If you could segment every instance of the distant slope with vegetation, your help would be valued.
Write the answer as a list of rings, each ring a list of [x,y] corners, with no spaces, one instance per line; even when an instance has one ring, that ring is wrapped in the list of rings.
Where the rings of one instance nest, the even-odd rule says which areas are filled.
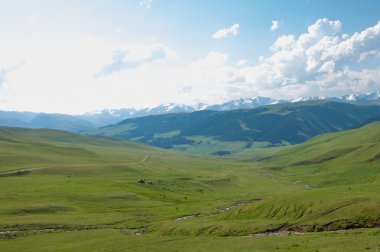
[[[130,119],[125,120],[117,124],[86,132],[89,134],[114,137],[122,139],[129,139],[164,148],[182,150],[190,152],[221,155],[240,152],[253,146],[274,146],[301,143],[315,136],[323,133],[340,131],[361,126],[366,123],[380,119],[380,106],[372,105],[357,105],[324,101],[305,102],[282,104],[267,106],[251,109],[244,109],[228,111],[201,111],[190,113],[169,114]]]
[[[1,111],[0,109],[0,126],[20,127],[29,128],[46,128],[62,130],[74,132],[79,132],[87,130],[96,128],[96,125],[78,116],[67,115],[63,114],[57,114],[39,113],[29,112]]]

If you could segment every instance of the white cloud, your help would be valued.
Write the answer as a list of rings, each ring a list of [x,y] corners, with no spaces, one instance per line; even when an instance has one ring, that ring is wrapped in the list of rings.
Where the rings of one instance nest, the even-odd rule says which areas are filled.
[[[74,42],[48,47],[40,47],[36,45],[28,47],[13,45],[6,45],[0,41],[0,54],[4,56],[0,61],[0,66],[10,66],[19,57],[25,60],[26,65],[6,74],[6,80],[0,89],[0,100],[4,102],[1,105],[3,109],[25,110],[55,112],[78,113],[108,107],[140,106],[158,103],[153,96],[149,97],[150,90],[166,90],[166,83],[160,83],[169,78],[161,74],[167,71],[166,63],[176,59],[176,52],[165,45],[159,43],[143,44],[126,44],[119,41],[102,39],[91,37],[86,37]],[[129,66],[122,66],[118,69],[115,60],[115,52],[128,52],[121,59],[121,63]],[[157,69],[162,69],[158,75],[152,74],[156,79],[150,79],[150,72],[156,73]]]
[[[104,75],[112,74],[114,72],[120,71],[124,69],[133,68],[140,66],[144,64],[150,64],[158,61],[161,62],[167,60],[173,60],[177,58],[177,53],[173,50],[166,46],[158,43],[130,45],[126,44],[120,43],[116,45],[112,54],[112,60],[94,75],[98,77]]]
[[[25,62],[23,61],[20,62],[14,65],[11,65],[6,68],[1,68],[0,66],[0,87],[1,89],[2,84],[6,82],[7,76],[8,75],[22,67],[25,66]]]
[[[328,61],[324,63],[323,64],[319,69],[318,72],[321,72],[330,73],[334,72],[335,67],[335,63],[332,61]]]
[[[372,57],[379,58],[380,58],[380,50],[372,50],[370,51],[366,51],[361,53],[360,55],[359,62],[361,62],[372,56]]]
[[[325,18],[318,20],[308,28],[308,32],[302,34],[297,37],[293,35],[287,35],[279,37],[271,48],[272,55],[261,59],[261,63],[246,70],[246,80],[253,90],[272,96],[280,96],[316,95],[320,94],[327,95],[342,94],[360,90],[365,91],[380,89],[380,82],[376,79],[380,71],[379,66],[380,60],[379,56],[380,44],[380,22],[374,26],[351,36],[341,34],[341,22],[329,20]]]
[[[292,98],[308,95],[340,95],[352,92],[363,91],[367,92],[380,89],[380,23],[352,35],[342,35],[340,21],[331,21],[327,19],[319,19],[302,34],[298,35],[289,34],[279,37],[270,48],[268,56],[261,56],[259,62],[253,66],[244,60],[232,61],[227,53],[211,51],[204,56],[190,62],[181,61],[174,49],[158,41],[140,44],[127,44],[121,41],[87,37],[78,40],[49,47],[34,45],[29,46],[6,43],[0,40],[0,78],[5,78],[0,89],[0,101],[2,109],[74,113],[79,113],[104,108],[137,107],[154,106],[163,102],[192,103],[200,102],[211,103],[222,102],[232,99],[258,95],[279,98]],[[26,64],[11,71],[7,71],[24,60]]]
[[[271,48],[272,51],[284,50],[288,50],[293,47],[295,42],[295,38],[294,35],[286,35],[279,37]]]
[[[270,30],[273,32],[277,30],[278,29],[280,24],[278,20],[273,20],[272,23]]]
[[[204,69],[209,68],[217,67],[222,65],[226,63],[228,60],[228,54],[219,53],[219,52],[212,51],[208,53],[208,55],[194,62],[190,63],[190,66],[196,66]]]
[[[249,61],[245,59],[241,59],[239,60],[238,60],[236,64],[238,66],[242,66],[244,65]]]
[[[139,3],[140,5],[145,7],[149,9],[151,8],[153,0],[139,0]]]
[[[238,24],[233,24],[232,26],[228,28],[224,28],[219,30],[215,32],[212,36],[214,38],[220,39],[221,38],[225,38],[230,35],[235,37],[238,33],[238,32],[240,25]]]
[[[5,71],[4,70],[0,68],[0,88],[5,81]]]

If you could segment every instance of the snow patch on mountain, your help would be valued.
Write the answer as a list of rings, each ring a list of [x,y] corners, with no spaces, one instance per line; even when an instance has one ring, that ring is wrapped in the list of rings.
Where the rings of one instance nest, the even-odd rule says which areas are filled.
[[[290,100],[291,103],[299,102],[310,101],[322,100],[326,100],[328,98],[321,96],[307,96],[305,97],[301,97],[294,99]]]

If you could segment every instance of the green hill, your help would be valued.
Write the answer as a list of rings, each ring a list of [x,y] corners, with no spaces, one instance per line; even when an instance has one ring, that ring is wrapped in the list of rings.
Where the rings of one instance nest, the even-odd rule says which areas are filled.
[[[357,105],[324,101],[314,101],[289,104],[282,104],[256,108],[227,111],[202,111],[191,113],[170,114],[138,118],[125,120],[117,124],[88,132],[89,134],[114,137],[122,139],[129,139],[164,148],[180,150],[195,153],[222,155],[235,154],[251,147],[272,146],[277,146],[300,143],[322,133],[333,132],[359,127],[368,122],[380,119],[380,107],[375,105]]]
[[[191,155],[155,148],[132,142],[85,136],[54,130],[40,130],[0,127],[0,251],[51,251],[58,246],[67,251],[117,251],[129,250],[140,251],[185,250],[214,251],[223,246],[225,250],[292,251],[314,251],[322,248],[329,251],[378,249],[380,217],[380,154],[380,123],[373,123],[358,129],[321,135],[299,145],[262,149],[260,155],[256,155],[257,148],[250,148],[241,153],[242,159]],[[290,230],[304,233],[287,235]]]

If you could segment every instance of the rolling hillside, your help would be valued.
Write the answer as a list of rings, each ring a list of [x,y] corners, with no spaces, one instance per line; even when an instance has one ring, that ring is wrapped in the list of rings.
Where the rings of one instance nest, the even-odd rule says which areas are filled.
[[[5,251],[17,250],[38,251],[54,250],[58,243],[65,250],[122,250],[129,249],[139,251],[154,249],[155,245],[168,250],[177,250],[184,244],[196,244],[191,249],[204,250],[214,250],[223,243],[230,250],[286,250],[290,248],[314,251],[322,242],[327,250],[341,250],[354,249],[376,248],[379,237],[380,214],[379,209],[380,158],[380,123],[372,123],[358,129],[321,135],[302,144],[277,148],[273,150],[266,148],[260,157],[249,154],[252,148],[245,151],[243,159],[231,159],[190,155],[150,147],[132,142],[86,136],[54,130],[0,127],[0,195],[2,202],[0,209],[0,248]],[[288,234],[292,231],[302,232],[304,235]],[[353,228],[367,228],[362,230],[349,231]],[[347,230],[338,232],[323,232],[331,230]],[[346,242],[352,239],[356,241],[354,245]]]
[[[357,105],[324,101],[314,101],[289,104],[281,104],[250,109],[245,109],[229,111],[202,111],[191,113],[167,114],[125,120],[115,125],[105,127],[95,130],[88,131],[89,134],[114,137],[122,139],[129,139],[164,148],[182,150],[197,153],[204,153],[221,155],[235,153],[242,151],[253,146],[275,146],[300,143],[322,133],[335,132],[357,127],[371,121],[380,119],[380,107],[375,105]]]

